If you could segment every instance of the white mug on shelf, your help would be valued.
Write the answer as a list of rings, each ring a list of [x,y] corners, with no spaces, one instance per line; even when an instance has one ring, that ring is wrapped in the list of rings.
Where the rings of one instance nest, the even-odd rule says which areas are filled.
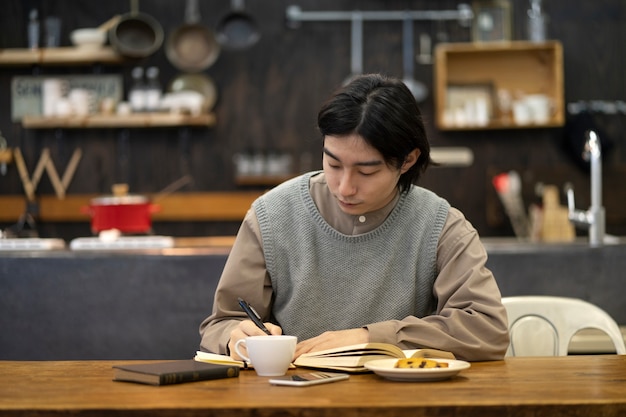
[[[524,100],[529,110],[530,115],[533,123],[540,124],[545,124],[550,120],[552,108],[552,104],[550,99],[547,95],[543,94],[533,94],[525,96]]]
[[[530,109],[525,99],[521,98],[513,101],[512,105],[512,109],[513,117],[515,124],[520,125],[530,125],[533,121]]]

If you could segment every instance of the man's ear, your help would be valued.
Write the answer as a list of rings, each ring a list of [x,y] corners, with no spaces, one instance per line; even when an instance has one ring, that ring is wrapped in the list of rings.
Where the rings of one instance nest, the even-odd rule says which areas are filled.
[[[421,154],[421,151],[417,148],[416,148],[407,155],[401,168],[401,173],[405,173],[407,171],[416,163],[418,159]]]

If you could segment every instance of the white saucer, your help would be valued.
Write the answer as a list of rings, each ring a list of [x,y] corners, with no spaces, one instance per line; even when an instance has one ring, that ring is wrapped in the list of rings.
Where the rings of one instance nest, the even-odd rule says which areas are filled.
[[[449,368],[396,368],[397,359],[381,359],[370,361],[365,363],[365,367],[378,375],[393,381],[435,381],[447,379],[456,375],[461,371],[470,367],[470,363],[458,360],[442,359],[434,359],[439,362],[448,362]]]

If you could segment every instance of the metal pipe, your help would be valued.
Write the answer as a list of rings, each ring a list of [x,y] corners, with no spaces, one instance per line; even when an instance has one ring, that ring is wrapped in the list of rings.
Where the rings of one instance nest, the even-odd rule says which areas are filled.
[[[355,12],[351,25],[351,66],[352,76],[360,75],[363,71],[363,20],[361,15]]]
[[[414,20],[432,20],[436,21],[447,20],[458,20],[462,26],[469,26],[474,16],[471,7],[466,4],[459,4],[458,10],[428,10],[394,11],[302,11],[300,7],[295,5],[288,6],[286,10],[286,17],[289,22],[318,21],[353,21],[355,14],[359,14],[363,20],[375,20],[379,21],[390,20],[402,20],[408,17]]]

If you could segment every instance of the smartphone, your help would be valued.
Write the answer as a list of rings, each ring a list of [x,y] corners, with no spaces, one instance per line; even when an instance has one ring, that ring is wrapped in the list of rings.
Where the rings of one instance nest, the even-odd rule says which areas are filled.
[[[308,373],[303,373],[272,378],[269,380],[270,384],[278,385],[299,386],[307,386],[338,381],[348,379],[350,375],[343,373],[313,372]]]

